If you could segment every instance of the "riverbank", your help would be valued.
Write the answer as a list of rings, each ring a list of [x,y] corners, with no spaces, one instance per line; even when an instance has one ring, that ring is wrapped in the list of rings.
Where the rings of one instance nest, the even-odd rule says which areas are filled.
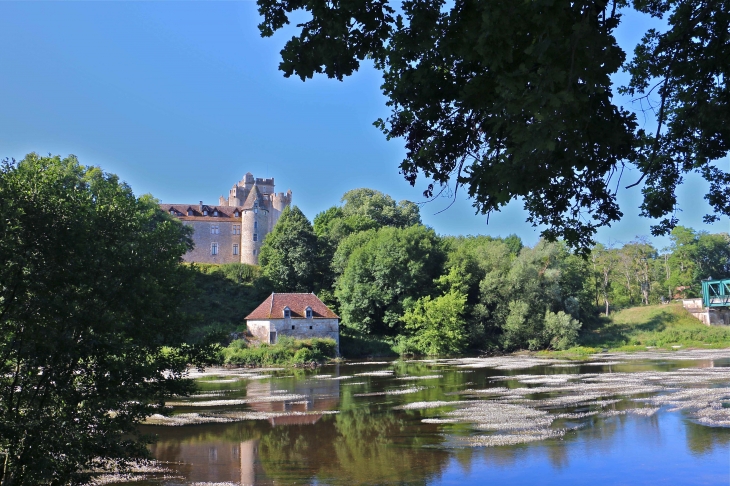
[[[673,304],[633,307],[619,311],[607,318],[602,318],[595,326],[583,329],[579,339],[579,345],[564,351],[543,351],[538,354],[559,357],[582,357],[604,351],[625,351],[670,350],[694,348],[699,349],[711,349],[730,348],[730,326],[707,326],[695,318],[678,303]]]
[[[226,347],[221,349],[219,353],[219,364],[255,367],[278,366],[300,366],[324,363],[336,357],[337,343],[332,339],[324,339],[314,338],[303,340],[297,340],[281,336],[278,343],[272,345],[265,343],[252,344],[244,339],[236,339]]]

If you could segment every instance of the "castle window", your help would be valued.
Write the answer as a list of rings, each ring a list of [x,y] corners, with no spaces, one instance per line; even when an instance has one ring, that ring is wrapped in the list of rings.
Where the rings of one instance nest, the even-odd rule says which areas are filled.
[[[236,235],[240,235],[241,233],[241,225],[232,225],[232,234]]]
[[[258,237],[257,233],[254,233],[253,236],[253,240],[254,242],[258,241]]]
[[[257,253],[257,251],[255,248],[253,251],[253,252],[254,257]]]
[[[306,317],[307,319],[311,319],[313,317],[313,313],[312,308],[308,306],[306,309],[305,314],[306,312]],[[310,328],[311,330],[311,327]]]
[[[238,255],[239,253],[239,245],[237,244],[233,244],[233,255]]]
[[[235,212],[234,210],[234,217],[237,217],[235,218],[239,217],[240,213],[236,210]]]
[[[296,329],[295,328],[295,325],[292,325],[292,330]]]
[[[211,255],[217,255],[218,253],[218,244],[217,242],[213,242],[212,244],[211,242]]]
[[[211,234],[220,234],[219,225],[211,225]]]
[[[254,221],[254,229],[257,229],[258,227],[257,221]]]
[[[287,305],[283,310],[283,316],[286,320],[286,318],[291,318],[291,311],[289,307]]]

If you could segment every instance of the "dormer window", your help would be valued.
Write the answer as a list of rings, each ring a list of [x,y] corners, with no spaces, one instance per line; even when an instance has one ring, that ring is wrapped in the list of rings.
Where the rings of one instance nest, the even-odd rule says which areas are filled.
[[[174,209],[170,209],[169,213],[172,215],[176,215],[176,211]]]
[[[216,209],[213,214],[214,216],[218,216],[218,212]]]
[[[206,216],[208,216],[208,212],[207,209],[203,211],[203,215]]]
[[[187,215],[189,216],[193,216],[193,211],[192,209],[188,209],[187,211]]]
[[[236,218],[240,216],[240,214],[237,210],[235,211],[234,212],[234,217],[236,217]]]
[[[313,313],[312,308],[308,306],[305,312],[307,320],[308,319],[312,319],[313,315]]]
[[[287,306],[286,306],[283,311],[283,317],[286,319],[291,318],[291,311],[289,307]]]

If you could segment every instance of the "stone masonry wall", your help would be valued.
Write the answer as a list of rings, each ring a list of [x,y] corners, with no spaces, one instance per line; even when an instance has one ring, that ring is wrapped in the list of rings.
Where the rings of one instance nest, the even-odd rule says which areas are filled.
[[[254,320],[247,321],[247,327],[250,333],[263,342],[269,343],[270,333],[275,331],[278,337],[285,336],[297,339],[322,338],[332,338],[337,344],[337,353],[339,356],[339,320],[335,318],[329,319],[315,318],[317,319],[288,318],[290,319]]]
[[[241,222],[221,221],[210,222],[208,221],[184,221],[183,224],[190,226],[194,229],[193,238],[194,246],[193,250],[185,254],[183,258],[185,262],[214,263],[218,264],[229,263],[237,263],[241,262],[241,235],[233,235],[233,224],[241,225]],[[211,255],[211,247],[214,242],[218,244],[218,255]],[[217,225],[219,229],[219,234],[211,234],[211,225]],[[238,243],[238,255],[233,255],[233,245]]]

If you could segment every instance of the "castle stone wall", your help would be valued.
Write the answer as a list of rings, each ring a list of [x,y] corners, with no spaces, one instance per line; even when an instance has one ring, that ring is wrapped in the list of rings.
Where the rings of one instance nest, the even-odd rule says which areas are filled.
[[[194,249],[183,256],[185,262],[214,263],[220,264],[225,263],[237,263],[241,262],[241,246],[240,235],[233,235],[233,227],[234,223],[225,221],[218,222],[202,221],[183,221],[183,224],[192,227],[194,231],[193,235]],[[211,248],[213,243],[217,243],[218,249],[217,255],[211,255]],[[210,228],[216,224],[219,229],[219,234],[212,234]],[[233,255],[233,245],[238,243],[239,249],[238,255]]]

